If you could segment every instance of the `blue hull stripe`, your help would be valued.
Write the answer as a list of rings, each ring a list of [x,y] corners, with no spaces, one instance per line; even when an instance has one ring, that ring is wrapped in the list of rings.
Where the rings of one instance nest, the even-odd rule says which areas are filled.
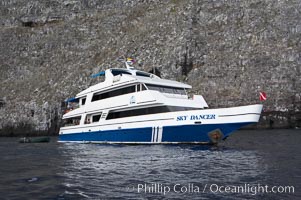
[[[159,135],[159,127],[148,127],[144,128],[124,129],[117,130],[102,131],[79,133],[65,134],[59,135],[59,141],[82,141],[87,142],[91,141],[98,142],[131,142],[135,143],[144,142],[157,142]],[[230,123],[228,124],[222,124],[192,125],[174,126],[170,126],[162,127],[162,142],[210,142],[210,137],[209,139],[208,133],[214,130],[220,129],[226,138],[229,134],[243,126],[250,124],[251,123]]]

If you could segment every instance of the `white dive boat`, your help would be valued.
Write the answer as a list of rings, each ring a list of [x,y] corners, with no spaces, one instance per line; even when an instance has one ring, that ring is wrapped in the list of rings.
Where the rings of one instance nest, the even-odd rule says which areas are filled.
[[[155,75],[134,69],[126,62],[127,69],[108,69],[98,75],[105,75],[105,81],[92,86],[76,95],[77,96],[68,102],[78,103],[78,108],[72,110],[63,115],[64,126],[60,128],[59,137],[59,142],[76,142],[109,143],[144,144],[190,143],[203,143],[205,144],[216,143],[226,138],[234,131],[245,125],[258,122],[262,109],[262,105],[252,105],[228,108],[208,109],[208,105],[201,95],[195,95],[190,99],[185,91],[192,86],[180,82],[162,79]]]

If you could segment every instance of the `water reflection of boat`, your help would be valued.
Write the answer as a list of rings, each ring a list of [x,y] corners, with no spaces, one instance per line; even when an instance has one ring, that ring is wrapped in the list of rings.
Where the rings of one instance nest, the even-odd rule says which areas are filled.
[[[19,139],[19,143],[46,143],[50,142],[50,137],[35,137],[31,138],[27,137],[24,137]]]

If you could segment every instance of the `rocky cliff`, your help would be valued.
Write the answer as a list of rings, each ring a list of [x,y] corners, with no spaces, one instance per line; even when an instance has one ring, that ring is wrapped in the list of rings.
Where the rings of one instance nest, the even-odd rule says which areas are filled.
[[[161,77],[182,81],[192,85],[194,93],[202,94],[206,99],[210,107],[223,107],[258,103],[258,91],[265,91],[268,97],[259,127],[292,127],[301,126],[301,78],[300,74],[301,56],[301,2],[297,0],[263,0],[218,0],[214,1],[200,0],[106,0],[99,1],[85,0],[51,0],[47,1],[21,0],[1,0],[0,5],[0,124],[1,134],[40,133],[57,134],[62,112],[62,102],[93,83],[90,75],[106,68],[120,65],[116,60],[121,56],[130,56],[138,60],[136,68],[148,71],[155,66],[161,73]]]

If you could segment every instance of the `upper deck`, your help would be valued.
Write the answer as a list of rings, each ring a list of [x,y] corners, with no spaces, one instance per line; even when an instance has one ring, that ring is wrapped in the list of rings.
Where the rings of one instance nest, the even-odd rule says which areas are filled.
[[[92,93],[104,91],[112,89],[116,89],[133,83],[142,83],[146,84],[162,86],[174,88],[188,89],[192,88],[190,87],[192,86],[175,81],[163,79],[153,74],[137,70],[121,69],[108,69],[105,71],[100,73],[101,75],[105,75],[105,81],[92,86],[81,92],[76,95],[76,98],[81,98],[85,96],[90,93]]]
[[[105,75],[105,80],[104,81],[94,85],[79,93],[78,93],[74,99],[78,101],[79,107],[67,113],[63,117],[63,119],[82,116],[86,119],[90,118],[93,122],[93,116],[98,116],[100,120],[104,120],[114,114],[119,115],[121,111],[126,111],[130,110],[140,112],[138,109],[142,109],[155,108],[150,111],[156,113],[164,111],[162,106],[169,106],[164,108],[170,111],[174,110],[176,111],[188,109],[201,109],[208,106],[202,96],[196,95],[194,99],[189,99],[186,90],[191,88],[191,86],[186,84],[175,81],[163,79],[153,74],[133,69],[118,69],[108,69],[104,72],[100,72],[99,75]],[[84,123],[82,118],[81,124]],[[153,110],[157,107],[157,110]],[[147,112],[150,113],[149,109]]]

